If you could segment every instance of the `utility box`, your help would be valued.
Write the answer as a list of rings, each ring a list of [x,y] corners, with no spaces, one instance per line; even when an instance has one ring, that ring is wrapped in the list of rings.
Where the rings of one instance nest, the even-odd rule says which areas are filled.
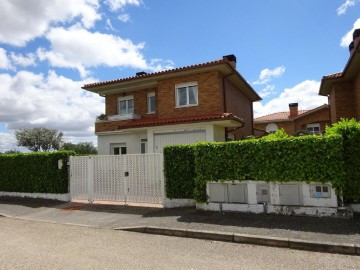
[[[329,185],[319,184],[315,185],[311,185],[309,186],[310,192],[310,196],[313,198],[331,198],[331,191],[330,193],[331,188]]]
[[[302,205],[302,193],[300,189],[300,185],[294,184],[282,184],[280,185],[279,186],[279,200],[281,205]]]
[[[257,184],[256,187],[257,202],[260,203],[266,203],[270,202],[270,195],[269,184]]]
[[[217,183],[210,183],[208,184],[209,190],[209,201],[212,202],[227,202],[228,200],[227,184]]]
[[[246,203],[247,201],[247,188],[246,184],[229,184],[227,185],[228,189],[228,202],[231,203]]]

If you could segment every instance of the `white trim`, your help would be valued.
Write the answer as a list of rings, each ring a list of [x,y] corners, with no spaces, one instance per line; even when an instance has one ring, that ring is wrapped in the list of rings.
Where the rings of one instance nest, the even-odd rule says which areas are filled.
[[[118,97],[117,104],[117,109],[118,115],[119,115],[125,119],[132,119],[132,115],[134,114],[135,107],[135,103],[134,96],[132,95],[128,95],[130,96]],[[127,113],[125,114],[121,114],[120,111],[121,111],[120,104],[121,101],[130,101],[128,100],[133,100],[133,111],[134,112],[130,113],[129,112],[128,102],[126,102],[126,109]]]
[[[66,201],[70,201],[70,195],[69,193],[61,194],[42,193],[29,193],[11,192],[0,192],[0,196],[22,197],[35,198],[49,199],[53,200]]]

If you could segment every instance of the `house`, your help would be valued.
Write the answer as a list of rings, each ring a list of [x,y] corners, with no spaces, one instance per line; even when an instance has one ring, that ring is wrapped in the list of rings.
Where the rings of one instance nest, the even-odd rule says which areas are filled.
[[[344,69],[342,72],[336,73],[329,75],[323,76],[320,87],[319,95],[328,96],[330,107],[331,123],[337,122],[342,118],[347,118],[349,119],[354,118],[360,121],[360,41],[360,29],[356,29],[353,33],[353,41],[349,44],[350,56]]]
[[[116,154],[158,153],[162,151],[164,146],[170,144],[185,144],[201,141],[218,141],[237,140],[253,134],[253,102],[261,99],[258,95],[236,69],[236,56],[228,55],[219,60],[152,73],[138,72],[136,76],[108,81],[86,84],[82,88],[105,97],[105,114],[97,118],[95,125],[95,133],[98,139],[98,150],[101,155]]]
[[[258,132],[262,131],[266,131],[268,133],[272,133],[279,129],[283,128],[287,134],[292,135],[297,135],[300,133],[321,134],[325,129],[326,125],[330,125],[330,114],[329,105],[325,104],[310,110],[298,110],[298,103],[289,103],[289,111],[285,112],[279,112],[267,115],[260,117],[254,119],[254,127]]]

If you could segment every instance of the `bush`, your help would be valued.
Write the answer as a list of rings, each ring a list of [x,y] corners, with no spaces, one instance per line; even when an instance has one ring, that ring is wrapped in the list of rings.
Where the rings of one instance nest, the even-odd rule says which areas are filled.
[[[69,156],[76,154],[71,151],[59,151],[57,152],[43,152],[24,154],[6,154],[0,155],[0,190],[7,192],[39,193],[52,193],[59,194],[68,193],[68,176],[67,161]],[[61,169],[58,168],[58,160],[63,160],[63,165]]]
[[[186,198],[190,199],[194,198],[194,193],[193,195],[194,187],[195,170],[194,157],[194,145],[179,145],[177,146],[166,146],[164,149],[164,166],[165,184],[166,196],[171,199],[176,198],[180,199],[182,198]]]
[[[325,131],[326,136],[340,135],[343,139],[344,155],[343,153],[346,178],[346,182],[345,180],[342,186],[342,194],[345,201],[350,202],[360,202],[360,135],[360,124],[354,119],[349,120],[347,119],[341,119],[338,123],[334,123],[332,127],[327,127]]]

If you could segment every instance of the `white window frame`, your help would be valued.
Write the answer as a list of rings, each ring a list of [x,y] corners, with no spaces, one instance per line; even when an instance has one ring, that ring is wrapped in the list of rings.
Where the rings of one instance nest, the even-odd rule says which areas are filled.
[[[140,146],[140,153],[142,154],[146,154],[148,152],[147,145],[148,140],[146,139],[141,139]]]
[[[150,114],[154,114],[156,111],[156,97],[155,92],[151,92],[147,94],[147,105],[148,109],[147,113]],[[153,108],[151,108],[151,98],[154,97],[155,101],[155,107]]]
[[[199,102],[198,97],[198,83],[196,82],[189,82],[187,83],[177,84],[175,87],[175,94],[176,104],[176,108],[190,107],[194,106],[198,106]],[[184,105],[179,105],[179,89],[181,88],[186,88],[186,104]],[[189,95],[189,87],[191,87],[192,86],[196,86],[196,90],[195,97],[196,103],[194,104],[190,104]]]
[[[118,115],[125,116],[132,116],[134,114],[135,104],[134,100],[134,96],[130,95],[132,96],[119,97],[118,100]],[[121,109],[120,108],[120,102],[122,101],[127,101],[126,104],[126,109],[127,113],[123,114],[120,113]],[[133,100],[133,108],[132,112],[130,111],[129,110],[128,102],[129,100]]]
[[[278,130],[278,126],[274,123],[271,123],[266,126],[266,131],[270,133],[274,133]]]
[[[112,143],[114,144],[110,144],[111,155],[123,155],[127,154],[127,148],[126,143]],[[115,154],[115,149],[118,148],[119,148],[119,154]],[[125,151],[125,153],[121,153],[124,151]]]
[[[320,128],[320,123],[314,123],[312,124],[307,124],[306,127],[307,131],[312,134],[315,135],[315,134],[319,134],[321,133]],[[314,132],[314,128],[318,128],[319,130],[318,132]]]

